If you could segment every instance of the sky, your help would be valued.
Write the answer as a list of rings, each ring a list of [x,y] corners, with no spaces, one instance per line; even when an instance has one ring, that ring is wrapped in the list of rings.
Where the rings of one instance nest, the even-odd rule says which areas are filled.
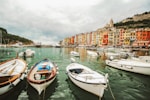
[[[77,34],[95,31],[99,28],[100,28],[104,27],[108,22],[109,24],[110,19],[113,19],[114,23],[118,22],[126,18],[131,17],[136,14],[140,14],[150,10],[150,0],[0,0],[0,27],[2,27],[6,29],[8,33],[24,37],[31,40],[35,42],[35,43],[40,42],[43,44],[55,44],[67,37],[75,36]]]

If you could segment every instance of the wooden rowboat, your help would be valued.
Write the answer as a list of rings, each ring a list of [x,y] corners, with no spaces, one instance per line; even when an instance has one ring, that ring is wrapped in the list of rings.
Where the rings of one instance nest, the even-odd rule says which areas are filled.
[[[21,59],[17,58],[13,59],[12,59],[1,63],[0,66],[0,95],[4,94],[14,88],[20,81],[24,79],[26,73],[27,67],[27,65],[25,61]]]
[[[105,74],[105,76],[85,66],[78,63],[73,63],[69,64],[66,68],[66,71],[69,78],[73,83],[82,89],[91,93],[98,96],[98,97],[102,98],[104,93],[105,88],[107,88],[107,84],[108,80],[107,78],[107,74]]]
[[[37,90],[39,95],[41,94],[43,90],[44,90],[55,80],[57,73],[57,68],[56,64],[47,59],[45,59],[37,63],[32,67],[27,76],[27,80],[31,86]]]

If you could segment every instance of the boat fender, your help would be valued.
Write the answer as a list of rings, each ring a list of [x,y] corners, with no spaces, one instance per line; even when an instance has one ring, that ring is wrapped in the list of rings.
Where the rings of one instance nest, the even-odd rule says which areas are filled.
[[[129,69],[133,69],[133,67],[131,66],[124,66]]]
[[[41,75],[39,74],[35,74],[35,78],[36,80],[40,80],[41,79]]]
[[[107,72],[105,75],[105,81],[108,82],[108,78],[109,76]]]
[[[24,79],[20,78],[20,82],[21,81]]]
[[[106,73],[105,76],[106,80],[108,77],[108,73]]]
[[[25,75],[24,73],[19,79],[22,81],[24,79]]]
[[[115,58],[113,56],[110,56],[109,60],[111,61]]]
[[[14,87],[15,85],[12,83],[10,83],[10,88]]]

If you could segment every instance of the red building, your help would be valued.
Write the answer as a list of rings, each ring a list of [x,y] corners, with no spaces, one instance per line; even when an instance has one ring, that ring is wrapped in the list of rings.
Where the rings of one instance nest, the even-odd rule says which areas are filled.
[[[133,46],[144,47],[148,47],[150,44],[150,30],[137,30],[136,33],[136,40],[133,44]]]
[[[74,45],[74,42],[75,36],[72,36],[70,42],[71,45]]]
[[[104,33],[102,41],[102,45],[108,45],[108,33],[106,33],[108,32]]]

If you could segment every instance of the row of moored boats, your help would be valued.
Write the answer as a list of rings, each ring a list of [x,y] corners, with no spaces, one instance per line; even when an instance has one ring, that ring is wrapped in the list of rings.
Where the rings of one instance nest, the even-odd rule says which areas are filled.
[[[33,65],[29,71],[27,71],[28,69],[26,62],[20,58],[16,57],[16,58],[0,63],[0,95],[2,95],[8,92],[13,89],[16,85],[26,77],[28,82],[32,87],[36,89],[39,95],[56,79],[58,72],[58,68],[57,64],[48,59],[44,59],[38,62],[34,65]],[[66,67],[66,71],[69,78],[74,84],[83,89],[89,92],[102,98],[104,94],[104,90],[107,88],[108,82],[108,74],[100,73],[97,72],[93,70],[88,67],[78,63],[74,62],[76,60],[72,59],[73,62],[67,66]],[[110,56],[109,58],[105,60],[106,64],[115,68],[117,68],[123,70],[132,72],[146,75],[150,75],[150,63],[149,61],[150,59],[147,55],[147,59],[143,60],[146,57],[142,58],[135,58],[133,57],[129,59],[122,59],[124,58],[117,59],[113,58],[115,57]],[[73,51],[69,54],[76,56],[80,56],[78,52]],[[94,53],[93,55],[97,55],[99,53]],[[93,52],[89,52],[90,55],[92,55],[92,53]]]
[[[27,80],[30,85],[37,90],[37,91],[39,95],[56,79],[58,71],[58,69],[57,65],[53,62],[47,59],[44,59],[32,66],[28,73],[27,72],[27,65],[25,61],[23,59],[19,58],[15,58],[1,63],[0,66],[0,95],[2,95],[8,92],[14,88],[20,82],[26,77],[27,77]],[[73,83],[85,90],[100,97],[102,97],[104,93],[104,90],[107,86],[108,79],[107,78],[107,73],[105,76],[99,73],[94,71],[87,67],[78,63],[70,63],[66,68],[66,70],[67,74]]]

